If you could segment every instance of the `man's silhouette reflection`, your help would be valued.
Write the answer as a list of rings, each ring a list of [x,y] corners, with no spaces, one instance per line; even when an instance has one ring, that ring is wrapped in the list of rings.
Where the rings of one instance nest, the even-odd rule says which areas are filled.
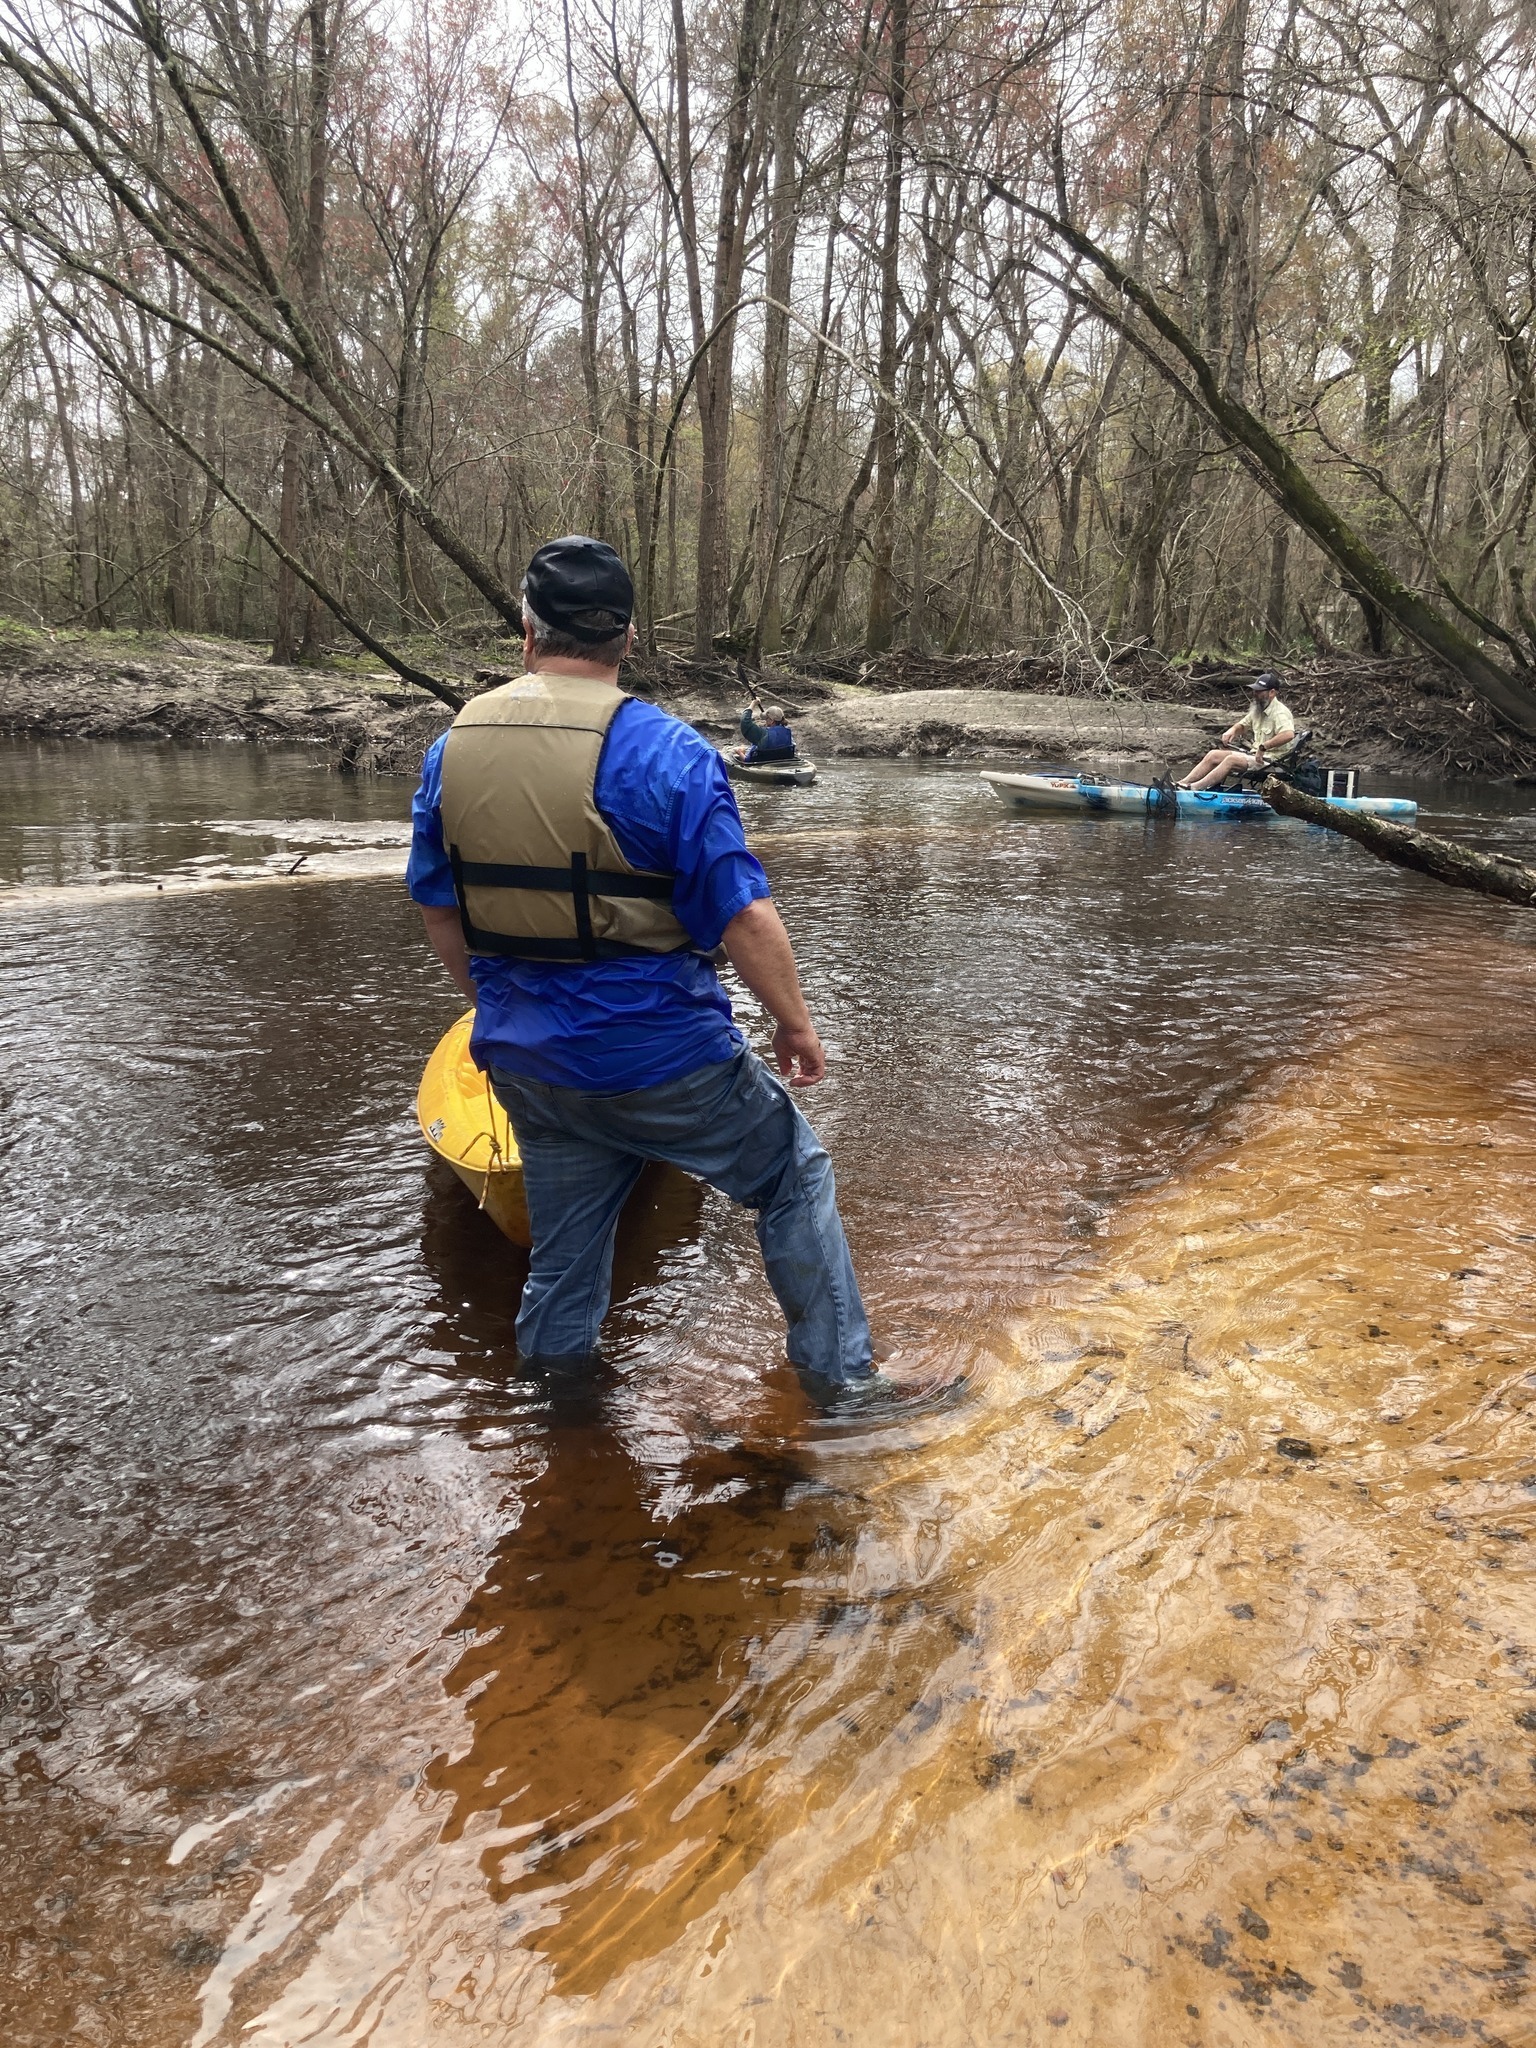
[[[448,1632],[468,1639],[445,1683],[464,1702],[468,1748],[433,1761],[426,1783],[451,1798],[444,1836],[486,1833],[483,1866],[494,1894],[511,1908],[506,1927],[548,1952],[567,1991],[591,1989],[632,1957],[657,1950],[752,1863],[764,1844],[741,1821],[755,1783],[778,1750],[758,1662],[766,1642],[799,1623],[808,1644],[825,1620],[826,1579],[850,1554],[849,1502],[832,1500],[800,1454],[733,1443],[679,1447],[675,1414],[659,1414],[652,1433],[632,1387],[598,1361],[530,1368],[515,1359],[510,1335],[518,1282],[504,1245],[452,1188],[430,1195],[422,1248],[439,1286],[440,1339],[480,1383],[479,1424],[488,1371],[518,1375],[506,1391],[524,1428],[523,1459],[542,1468],[516,1496],[517,1523],[496,1546],[482,1582]],[[621,1262],[632,1285],[654,1270],[658,1233],[631,1235]],[[783,1420],[803,1412],[801,1395],[785,1368]]]

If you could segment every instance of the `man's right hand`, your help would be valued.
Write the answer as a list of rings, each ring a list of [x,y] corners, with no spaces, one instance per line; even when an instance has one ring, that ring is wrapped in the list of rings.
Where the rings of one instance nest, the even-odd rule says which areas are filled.
[[[780,1074],[793,1087],[815,1086],[825,1076],[827,1065],[826,1055],[814,1026],[808,1022],[799,1028],[778,1023],[773,1033],[772,1047]]]
[[[746,987],[776,1022],[771,1045],[781,1074],[793,1086],[814,1086],[825,1074],[827,1061],[800,988],[792,948],[775,905],[765,897],[747,904],[727,926],[722,939],[727,956]]]

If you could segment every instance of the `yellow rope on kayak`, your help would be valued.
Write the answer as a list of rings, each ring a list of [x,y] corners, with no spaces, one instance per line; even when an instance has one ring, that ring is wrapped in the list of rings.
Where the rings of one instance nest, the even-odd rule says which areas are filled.
[[[484,1183],[478,1199],[478,1207],[484,1211],[491,1186],[491,1175],[496,1172],[510,1170],[511,1163],[507,1158],[500,1144],[496,1127],[496,1112],[501,1106],[495,1096],[489,1074],[483,1076],[487,1102],[487,1128],[474,1134],[457,1157],[461,1163],[467,1163],[471,1151],[483,1140],[488,1143],[490,1156],[485,1171]]]

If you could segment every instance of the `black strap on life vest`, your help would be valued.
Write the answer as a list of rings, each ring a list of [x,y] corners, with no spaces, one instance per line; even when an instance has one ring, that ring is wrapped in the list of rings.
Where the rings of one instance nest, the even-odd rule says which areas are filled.
[[[588,963],[604,960],[663,957],[655,948],[596,937],[592,929],[591,897],[671,901],[673,877],[589,868],[585,853],[573,852],[569,868],[463,861],[456,845],[449,846],[449,858],[466,946],[475,954],[550,963]],[[577,935],[573,938],[515,937],[479,928],[470,918],[466,890],[473,887],[570,893]],[[686,939],[668,952],[692,950]]]

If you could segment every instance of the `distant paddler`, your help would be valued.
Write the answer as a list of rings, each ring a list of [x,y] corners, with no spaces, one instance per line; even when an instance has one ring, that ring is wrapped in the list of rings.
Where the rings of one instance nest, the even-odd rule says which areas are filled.
[[[632,581],[616,553],[602,541],[573,535],[539,548],[524,579],[525,676],[474,698],[427,754],[414,805],[408,883],[442,963],[476,1010],[469,1050],[506,1109],[521,1160],[533,1249],[515,1332],[525,1356],[591,1355],[609,1302],[615,1225],[645,1162],[670,1163],[753,1209],[768,1276],[787,1320],[789,1360],[824,1385],[863,1383],[872,1373],[870,1334],[837,1207],[831,1162],[788,1089],[819,1083],[827,1065],[763,868],[749,851],[721,755],[687,724],[619,689],[619,666],[634,646]],[[721,945],[742,981],[773,1018],[777,1076],[746,1046],[713,963]]]
[[[735,750],[735,758],[745,765],[766,766],[791,762],[796,758],[796,746],[786,710],[776,703],[764,705],[754,689],[739,722],[739,728],[748,745]]]
[[[1277,696],[1279,678],[1272,672],[1260,672],[1248,686],[1249,710],[1221,736],[1221,744],[1208,752],[1187,777],[1176,783],[1179,789],[1200,790],[1220,786],[1239,774],[1264,771],[1282,761],[1296,749],[1295,717]]]

